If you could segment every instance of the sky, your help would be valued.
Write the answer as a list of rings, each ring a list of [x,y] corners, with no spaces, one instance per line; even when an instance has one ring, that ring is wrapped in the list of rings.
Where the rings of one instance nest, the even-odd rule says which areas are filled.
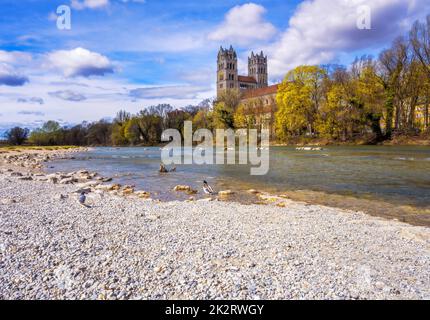
[[[238,53],[240,73],[246,74],[248,54],[264,50],[269,59],[269,76],[271,84],[281,81],[288,71],[301,64],[349,64],[358,56],[369,54],[376,56],[398,36],[406,34],[414,21],[430,14],[430,0],[285,0],[240,1],[226,0],[44,0],[0,0],[0,132],[16,125],[34,128],[49,120],[55,120],[65,125],[111,118],[121,109],[134,113],[152,105],[167,103],[179,108],[216,96],[216,57],[220,46],[234,46]],[[59,5],[70,9],[70,28],[58,27],[58,19],[64,17],[64,11],[56,12]]]

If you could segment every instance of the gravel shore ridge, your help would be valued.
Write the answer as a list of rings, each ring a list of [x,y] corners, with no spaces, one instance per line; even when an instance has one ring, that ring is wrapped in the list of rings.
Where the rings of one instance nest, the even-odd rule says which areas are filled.
[[[19,171],[14,163],[3,163],[0,168],[0,299],[430,299],[430,229],[374,217],[362,213],[287,201],[282,205],[243,205],[236,203],[216,201],[202,201],[160,203],[143,196],[125,196],[125,189],[108,191],[80,181],[55,181],[54,177],[33,174]],[[89,208],[79,205],[76,190],[89,187],[93,191],[88,198]],[[80,176],[92,176],[81,171]],[[39,161],[50,160],[42,156]],[[65,179],[75,179],[65,175]]]

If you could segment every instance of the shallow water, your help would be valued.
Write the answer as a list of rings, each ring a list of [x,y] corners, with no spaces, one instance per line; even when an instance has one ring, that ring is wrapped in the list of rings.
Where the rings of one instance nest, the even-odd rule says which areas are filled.
[[[178,184],[190,185],[200,192],[203,180],[207,180],[218,190],[231,189],[237,191],[245,191],[252,188],[260,190],[280,193],[301,190],[320,192],[325,194],[346,195],[365,199],[378,200],[399,206],[410,206],[418,208],[430,207],[430,147],[359,146],[349,147],[330,146],[321,151],[298,151],[293,147],[272,147],[270,151],[270,172],[265,176],[250,176],[250,166],[232,165],[178,165],[176,173],[158,174],[161,152],[159,148],[97,148],[86,153],[77,154],[73,160],[60,160],[49,163],[48,172],[65,171],[73,171],[81,169],[96,171],[105,176],[114,177],[117,183],[135,185],[138,189],[152,192],[156,198],[163,200],[183,199],[189,196],[170,191]]]

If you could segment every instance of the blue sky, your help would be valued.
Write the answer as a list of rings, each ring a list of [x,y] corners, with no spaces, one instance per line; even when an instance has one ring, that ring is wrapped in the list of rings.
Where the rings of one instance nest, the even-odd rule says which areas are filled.
[[[233,45],[238,51],[240,69],[246,74],[246,57],[253,50],[268,53],[270,79],[272,83],[280,81],[289,70],[300,64],[349,63],[358,55],[368,53],[376,55],[398,35],[405,34],[415,19],[423,19],[430,11],[428,0],[273,0],[251,1],[215,0],[198,1],[148,0],[20,0],[0,0],[0,130],[15,125],[34,127],[51,118],[65,124],[114,116],[119,109],[136,112],[150,105],[166,102],[181,107],[215,96],[216,57],[219,46]],[[71,7],[72,30],[58,30],[56,9],[60,4]],[[363,30],[356,28],[362,6],[370,9],[371,30]]]

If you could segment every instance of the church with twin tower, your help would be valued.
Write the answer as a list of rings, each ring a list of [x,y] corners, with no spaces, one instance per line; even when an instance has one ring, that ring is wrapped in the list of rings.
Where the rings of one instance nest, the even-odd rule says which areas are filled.
[[[231,45],[229,49],[220,48],[217,60],[218,64],[217,71],[217,95],[226,90],[238,89],[241,91],[253,90],[268,87],[268,65],[267,56],[262,52],[259,54],[252,53],[248,60],[248,76],[238,75],[238,61],[236,52]]]
[[[271,129],[272,136],[274,134],[274,115],[277,110],[277,95],[279,84],[268,85],[268,60],[264,53],[256,54],[253,51],[248,59],[248,76],[238,75],[238,60],[236,52],[231,45],[229,49],[220,48],[217,59],[217,96],[226,91],[233,90],[240,90],[241,94],[241,103],[247,110],[253,114],[252,118],[256,127]]]

